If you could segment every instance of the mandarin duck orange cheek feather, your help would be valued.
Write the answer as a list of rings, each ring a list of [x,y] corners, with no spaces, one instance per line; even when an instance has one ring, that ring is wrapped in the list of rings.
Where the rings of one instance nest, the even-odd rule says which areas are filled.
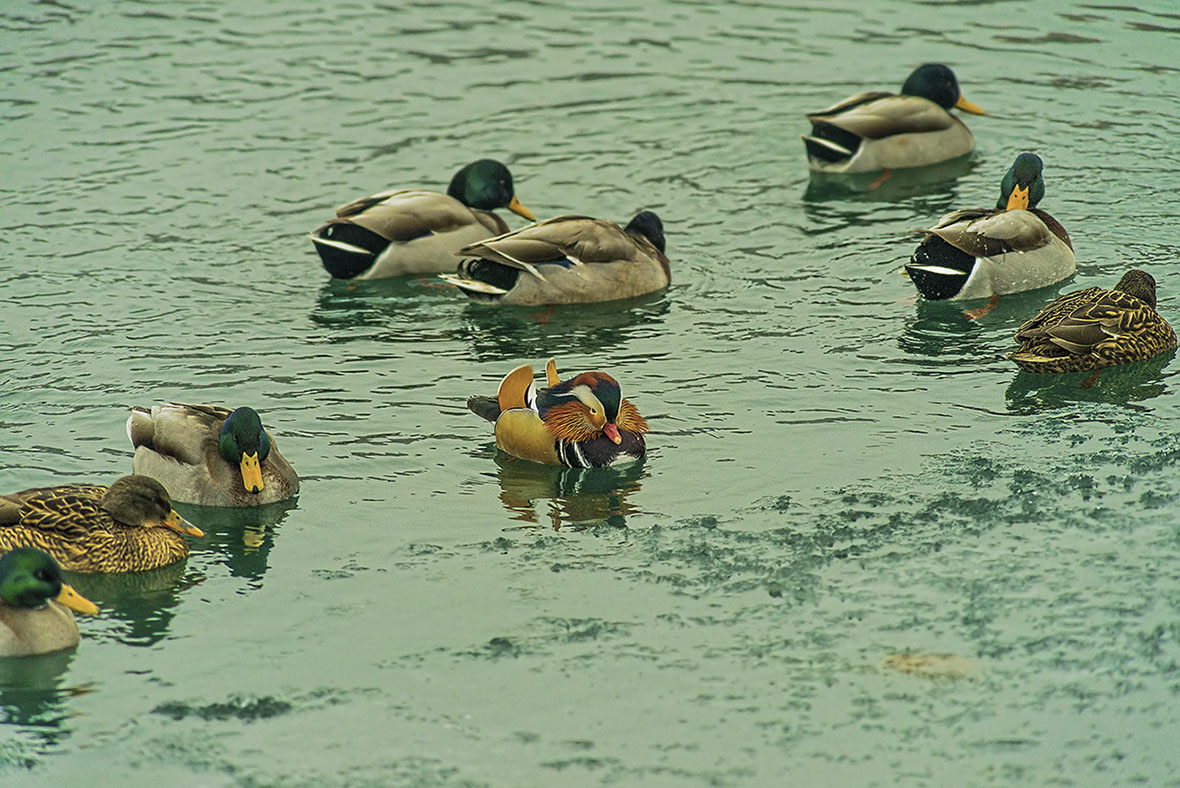
[[[533,383],[533,369],[529,366],[518,367],[503,378],[496,398],[474,397],[468,400],[469,408],[486,419],[496,422],[497,447],[516,457],[542,463],[578,467],[597,467],[635,460],[645,455],[644,435],[650,428],[634,406],[623,397],[618,382],[608,374],[598,371],[582,373],[564,382],[559,379],[552,358],[546,368],[548,388],[537,391]]]

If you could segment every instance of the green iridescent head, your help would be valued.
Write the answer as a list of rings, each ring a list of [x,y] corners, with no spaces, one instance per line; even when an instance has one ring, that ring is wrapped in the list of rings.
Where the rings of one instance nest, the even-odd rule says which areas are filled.
[[[913,71],[902,86],[901,94],[925,98],[946,109],[957,108],[973,114],[985,114],[983,110],[963,97],[954,72],[944,64],[924,64]]]
[[[1017,156],[1015,161],[1002,180],[1000,197],[997,203],[997,210],[1030,209],[1036,206],[1044,196],[1045,186],[1042,175],[1043,164],[1041,159],[1033,153],[1023,152]]]
[[[52,600],[79,612],[92,614],[98,612],[95,606],[63,582],[60,567],[56,559],[39,549],[31,547],[18,547],[0,557],[0,601],[11,607],[33,610],[43,608]]]
[[[227,462],[240,468],[244,487],[248,492],[259,493],[264,488],[260,464],[268,458],[271,448],[271,442],[256,411],[248,407],[241,407],[230,413],[222,427],[218,442],[218,452],[220,457]]]
[[[534,222],[536,218],[517,200],[514,189],[512,176],[507,167],[498,161],[490,159],[481,159],[466,165],[455,174],[448,188],[447,194],[469,207],[481,210],[490,211],[500,208],[506,208]]]

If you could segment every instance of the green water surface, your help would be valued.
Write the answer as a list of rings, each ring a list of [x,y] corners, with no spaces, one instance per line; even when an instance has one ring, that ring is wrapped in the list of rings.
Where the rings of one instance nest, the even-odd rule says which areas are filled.
[[[0,491],[79,481],[107,483],[130,471],[127,408],[169,400],[255,406],[303,479],[297,500],[258,511],[182,510],[209,533],[185,563],[140,576],[76,578],[103,615],[82,621],[79,649],[0,669],[0,781],[5,785],[352,786],[849,786],[1180,785],[1180,440],[1172,359],[1105,372],[1093,386],[1021,375],[1005,357],[1014,328],[1060,291],[1114,282],[1129,265],[1154,274],[1164,317],[1180,320],[1179,14],[1173,3],[993,2],[626,2],[569,6],[537,1],[334,4],[57,0],[0,7],[0,205]],[[471,304],[436,280],[329,282],[305,236],[346,200],[398,185],[443,188],[461,164],[489,155],[510,165],[521,201],[540,217],[573,211],[623,221],[644,208],[664,218],[673,286],[636,302],[504,311]],[[1071,232],[1079,272],[1055,288],[1007,297],[984,319],[966,320],[960,304],[921,303],[899,272],[923,228],[952,208],[992,206],[1004,171],[1022,149],[1045,159],[1046,208]],[[865,191],[810,181],[800,140],[805,114],[862,89],[896,89],[917,63],[946,61],[986,116],[966,118],[978,141],[972,158]],[[608,370],[653,426],[645,463],[595,474],[534,467],[497,456],[489,425],[465,410],[467,395],[490,394],[508,369],[555,356],[562,371]],[[929,656],[940,675],[902,670],[897,654]]]

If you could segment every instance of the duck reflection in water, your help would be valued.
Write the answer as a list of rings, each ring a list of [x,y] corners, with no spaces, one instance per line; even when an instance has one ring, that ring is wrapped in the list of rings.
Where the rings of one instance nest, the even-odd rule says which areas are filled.
[[[670,305],[666,290],[634,298],[610,302],[539,307],[504,307],[490,308],[476,304],[468,305],[454,337],[469,342],[476,357],[482,360],[507,360],[550,355],[554,347],[611,349],[626,343],[664,321]]]
[[[396,277],[369,281],[331,280],[321,288],[316,305],[308,315],[311,322],[332,332],[326,338],[332,342],[348,342],[388,333],[404,339],[437,340],[452,328],[452,323],[441,319],[440,309],[453,307],[455,296],[454,287],[431,280]]]
[[[197,572],[191,572],[187,565],[191,558],[157,569],[143,572],[115,574],[85,574],[64,572],[67,582],[99,607],[103,614],[104,634],[88,633],[87,637],[111,637],[122,643],[144,646],[156,643],[165,638],[183,591],[203,581],[203,576]]]
[[[640,490],[642,478],[646,476],[644,462],[640,461],[618,466],[579,469],[545,465],[519,460],[498,451],[495,461],[498,467],[497,474],[501,487],[500,500],[512,519],[530,525],[544,525],[560,531],[563,527],[578,529],[601,525],[626,527],[626,517],[639,509],[627,498]]]
[[[943,196],[948,206],[953,202],[958,179],[969,174],[978,165],[973,153],[929,166],[900,169],[885,173],[880,171],[851,174],[812,172],[802,199],[807,202],[822,202],[852,199],[856,200],[890,202],[924,196]]]
[[[1098,371],[1045,375],[1020,371],[1004,393],[1009,412],[1024,414],[1075,406],[1079,401],[1120,405],[1138,409],[1143,407],[1132,403],[1145,401],[1169,392],[1168,378],[1173,375],[1163,371],[1176,353],[1174,349],[1143,361],[1104,368]]]
[[[297,499],[289,499],[260,507],[242,508],[205,507],[182,505],[184,516],[194,523],[200,522],[206,536],[199,548],[192,551],[197,560],[210,556],[219,557],[231,576],[245,578],[250,581],[249,588],[254,589],[262,587],[262,579],[268,568],[268,555],[273,546],[277,527],[292,509],[297,508]]]
[[[39,656],[16,658],[0,658],[0,725],[22,726],[33,741],[9,740],[2,748],[4,764],[24,762],[26,747],[28,759],[54,750],[69,736],[70,730],[67,722],[73,713],[69,705],[69,698],[90,691],[90,687],[76,687],[62,686],[70,665],[76,654],[75,650],[69,649]]]

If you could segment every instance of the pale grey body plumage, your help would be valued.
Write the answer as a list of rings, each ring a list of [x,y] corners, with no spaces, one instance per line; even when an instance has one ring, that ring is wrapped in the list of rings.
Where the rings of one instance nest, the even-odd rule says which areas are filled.
[[[404,189],[387,191],[351,202],[337,209],[337,217],[368,229],[390,242],[369,269],[352,278],[360,280],[384,278],[403,275],[439,273],[454,270],[454,254],[463,247],[494,234],[506,232],[509,228],[505,222],[493,213],[468,207],[449,195],[422,189]],[[311,239],[316,245],[333,245],[333,240],[312,234]],[[335,244],[346,251],[348,244]]]
[[[549,219],[516,231],[478,242],[460,250],[459,256],[488,260],[519,270],[521,274],[511,288],[506,289],[467,277],[462,263],[458,274],[443,276],[445,280],[470,293],[486,295],[504,305],[539,305],[595,302],[631,298],[665,288],[670,283],[670,267],[667,257],[643,235],[627,232],[613,222],[584,216],[566,215]]]
[[[807,116],[808,121],[829,123],[863,138],[851,158],[832,163],[809,156],[809,166],[816,171],[834,173],[856,173],[924,166],[956,158],[971,152],[974,147],[973,135],[962,121],[934,102],[922,97],[876,92],[852,96],[833,106]]]
[[[938,236],[953,246],[977,259],[962,288],[951,300],[959,300],[1002,295],[1048,286],[1073,274],[1076,269],[1075,255],[1071,247],[1049,227],[1037,211],[1015,209],[1011,210],[959,210],[946,215],[932,228],[915,231]]]

